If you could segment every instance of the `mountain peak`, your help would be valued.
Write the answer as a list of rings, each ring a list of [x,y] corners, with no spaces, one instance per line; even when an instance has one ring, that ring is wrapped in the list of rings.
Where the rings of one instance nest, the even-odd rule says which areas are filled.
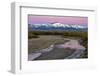
[[[58,22],[51,24],[56,27],[65,27],[65,25],[60,23],[56,23]]]

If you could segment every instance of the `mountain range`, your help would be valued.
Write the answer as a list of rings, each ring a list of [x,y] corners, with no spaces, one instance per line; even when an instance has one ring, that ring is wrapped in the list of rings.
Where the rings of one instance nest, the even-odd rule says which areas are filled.
[[[57,23],[53,23],[41,24],[28,24],[28,29],[31,30],[87,30],[89,28],[85,25],[73,24],[64,24],[56,22]]]

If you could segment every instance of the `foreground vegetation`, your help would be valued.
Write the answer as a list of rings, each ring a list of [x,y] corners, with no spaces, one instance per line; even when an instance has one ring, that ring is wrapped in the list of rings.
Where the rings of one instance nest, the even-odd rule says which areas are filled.
[[[60,35],[64,37],[68,37],[68,36],[72,37],[76,37],[87,38],[87,33],[88,35],[87,31],[73,30],[66,31],[58,30],[60,31],[56,30],[49,30],[51,31],[43,30],[36,30],[32,31],[29,31],[28,33],[28,37],[29,39],[34,38],[39,38],[39,35]]]
[[[84,46],[86,49],[82,55],[81,54],[81,58],[87,58],[88,56],[88,50],[87,52],[88,48],[87,45],[88,47],[88,35],[87,31],[73,30],[69,30],[65,31],[59,30],[60,31],[56,30],[47,30],[49,31],[43,30],[32,30],[34,31],[29,31],[28,34],[29,43],[28,41],[29,45],[28,43],[28,51],[29,49],[28,53],[32,53],[33,51],[34,49],[34,51],[44,49],[42,48],[46,48],[52,44],[60,43],[64,43],[65,42],[64,38],[65,39],[70,37],[79,38],[81,39],[80,44]]]

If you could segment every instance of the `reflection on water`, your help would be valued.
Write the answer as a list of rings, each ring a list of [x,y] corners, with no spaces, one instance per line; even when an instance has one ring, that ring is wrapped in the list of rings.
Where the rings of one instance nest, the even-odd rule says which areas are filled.
[[[74,49],[79,50],[77,49],[85,50],[85,46],[84,48],[83,46],[79,44],[78,40],[71,40],[68,42],[66,42],[63,44],[56,45],[56,47],[61,48],[67,48]]]

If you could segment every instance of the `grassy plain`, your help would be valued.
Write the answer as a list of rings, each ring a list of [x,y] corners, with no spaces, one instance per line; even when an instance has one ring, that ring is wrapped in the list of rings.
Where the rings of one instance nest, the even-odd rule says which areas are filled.
[[[29,31],[28,34],[28,53],[31,53],[35,51],[43,49],[48,47],[52,44],[60,44],[65,42],[69,39],[67,38],[81,39],[80,44],[84,46],[86,48],[85,52],[81,55],[81,58],[87,58],[88,56],[88,50],[87,52],[88,48],[88,35],[87,31],[73,30],[64,31],[58,30],[47,30],[49,31],[45,30],[32,30],[34,31]],[[64,55],[68,54],[72,53],[73,51],[70,52],[71,53],[67,52],[63,51],[65,50],[69,50],[67,49],[56,49],[58,48],[54,49],[55,54],[57,51],[59,52],[58,55],[61,55],[63,54],[63,58],[64,56]],[[50,55],[51,55],[53,54],[51,52],[48,56],[47,54],[48,59]],[[60,52],[60,50],[63,50],[62,54]],[[55,58],[55,56],[52,57]]]

